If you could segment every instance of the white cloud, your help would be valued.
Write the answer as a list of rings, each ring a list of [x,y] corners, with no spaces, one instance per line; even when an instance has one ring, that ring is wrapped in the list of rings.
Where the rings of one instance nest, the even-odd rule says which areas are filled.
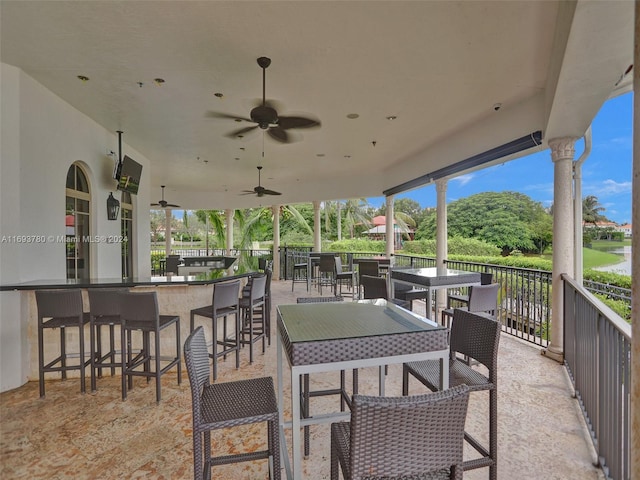
[[[460,182],[460,186],[464,186],[472,180],[474,176],[471,174],[466,174],[450,179],[450,181],[456,181]]]
[[[632,185],[632,181],[618,182],[611,179],[607,179],[599,183],[593,183],[584,186],[584,190],[595,195],[604,197],[608,195],[631,194]]]

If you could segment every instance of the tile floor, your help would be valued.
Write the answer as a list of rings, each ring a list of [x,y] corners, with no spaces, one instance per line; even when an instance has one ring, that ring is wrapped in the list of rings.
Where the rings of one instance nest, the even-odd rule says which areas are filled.
[[[0,394],[0,476],[3,480],[24,479],[192,479],[191,401],[187,375],[178,387],[174,373],[163,376],[163,401],[156,406],[154,385],[138,378],[125,403],[120,401],[120,377],[99,379],[96,394],[80,394],[78,379],[48,381],[46,399],[38,399],[38,382],[31,382],[17,389]],[[540,355],[539,349],[502,334],[499,356],[499,448],[498,479],[594,480],[603,478],[601,472],[592,465],[594,455],[579,411],[563,367]],[[275,340],[265,354],[258,353],[253,365],[248,365],[248,352],[243,352],[240,370],[235,370],[232,358],[220,364],[220,382],[248,376],[276,375]],[[264,448],[267,428],[260,425],[219,432],[213,435],[214,450],[223,451]],[[304,463],[305,478],[317,480],[330,478],[328,425],[312,427],[312,454]],[[264,479],[268,477],[265,460],[214,468],[211,478],[242,480]],[[473,393],[466,428],[485,439],[488,394]],[[273,282],[274,307],[282,303],[295,303],[295,296],[308,296],[302,284],[296,284],[296,292],[291,293],[291,282]],[[364,369],[360,375],[360,392],[375,393],[377,386],[377,369]],[[387,395],[401,395],[401,367],[390,367],[387,379]],[[325,397],[312,400],[312,412],[338,405],[337,397]],[[318,388],[335,383],[337,373],[312,375],[312,382]],[[488,468],[465,473],[465,479],[488,479]],[[423,391],[417,383],[412,384],[411,393]],[[416,301],[416,308],[424,308],[424,304]]]

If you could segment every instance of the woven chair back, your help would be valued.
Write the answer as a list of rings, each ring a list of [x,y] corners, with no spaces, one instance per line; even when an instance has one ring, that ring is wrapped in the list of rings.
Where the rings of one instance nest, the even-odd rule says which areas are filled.
[[[423,478],[422,474],[447,469],[454,465],[460,465],[463,459],[464,429],[469,397],[469,391],[466,384],[440,392],[414,396],[394,397],[385,397],[354,395],[351,416],[351,466],[352,478]]]
[[[488,368],[490,381],[495,383],[497,379],[497,362],[501,325],[490,315],[486,313],[471,312],[460,309],[455,309],[451,328],[450,347],[452,354],[457,353],[470,357]]]

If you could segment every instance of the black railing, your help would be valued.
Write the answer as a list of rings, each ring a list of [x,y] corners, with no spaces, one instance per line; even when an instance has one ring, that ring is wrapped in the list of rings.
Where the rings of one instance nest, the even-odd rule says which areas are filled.
[[[631,326],[584,288],[569,277],[563,274],[564,286],[564,352],[565,364],[592,438],[600,465],[608,478],[619,480],[631,478],[630,463],[630,431],[631,425],[630,408]]]

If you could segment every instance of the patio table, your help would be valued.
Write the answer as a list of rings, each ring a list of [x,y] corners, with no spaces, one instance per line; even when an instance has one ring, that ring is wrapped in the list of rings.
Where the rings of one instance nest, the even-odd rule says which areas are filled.
[[[481,276],[479,272],[471,272],[444,268],[432,267],[428,268],[395,268],[391,270],[390,277],[390,297],[394,298],[394,283],[400,283],[407,284],[414,287],[427,289],[427,314],[429,314],[432,303],[432,290],[467,287],[481,284]],[[434,312],[438,312],[436,303]]]
[[[348,418],[349,412],[325,413],[302,419],[300,399],[300,376],[307,373],[334,371],[375,366],[380,367],[379,378],[379,394],[384,395],[384,365],[431,359],[440,359],[441,388],[448,389],[448,329],[434,322],[381,299],[351,302],[321,303],[286,305],[278,305],[277,310],[279,334],[277,338],[277,382],[283,461],[289,479],[302,480],[301,451],[301,427],[312,424],[326,423]],[[292,420],[284,422],[283,353],[290,365]],[[289,462],[284,432],[285,427],[292,427],[292,466]]]

